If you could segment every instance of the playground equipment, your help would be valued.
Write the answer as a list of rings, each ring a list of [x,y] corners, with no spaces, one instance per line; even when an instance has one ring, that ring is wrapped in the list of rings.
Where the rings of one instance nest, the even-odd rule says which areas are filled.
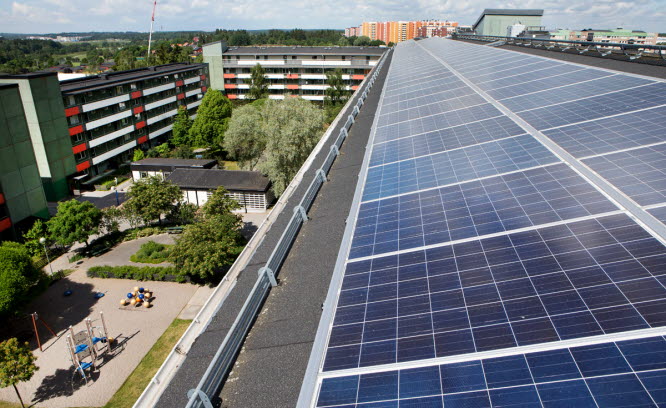
[[[100,312],[100,316],[101,326],[94,326],[92,321],[89,317],[85,321],[85,330],[80,331],[75,333],[71,325],[69,328],[70,333],[66,338],[66,344],[74,370],[74,374],[80,374],[87,384],[88,380],[86,372],[93,372],[96,368],[95,362],[104,354],[108,353],[113,345],[114,339],[109,336],[103,313],[104,312]]]
[[[57,337],[56,333],[42,320],[40,320],[38,314],[35,312],[31,314],[32,324],[33,322],[33,327],[39,349],[43,352],[42,346],[39,333],[36,322],[40,321],[54,337]]]
[[[152,293],[146,289],[142,287],[134,287],[132,291],[127,293],[126,298],[120,299],[120,306],[144,306],[145,308],[149,308],[152,306],[151,301],[152,297]]]

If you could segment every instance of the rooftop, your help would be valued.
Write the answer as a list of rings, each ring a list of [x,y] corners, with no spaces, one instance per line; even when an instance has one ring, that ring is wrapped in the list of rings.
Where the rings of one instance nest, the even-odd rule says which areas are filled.
[[[485,9],[474,24],[473,27],[475,28],[486,15],[494,15],[517,16],[543,16],[545,10],[541,9]]]
[[[167,179],[181,188],[202,189],[215,189],[220,186],[232,191],[255,191],[266,192],[271,184],[269,179],[260,173],[252,171],[235,171],[216,169],[204,169],[178,168],[171,173]]]
[[[61,89],[63,93],[75,93],[88,91],[122,84],[156,77],[167,74],[171,74],[199,68],[207,64],[172,63],[174,64],[168,64],[122,71],[104,73],[75,79],[67,80],[61,82]]]
[[[227,55],[339,55],[380,56],[389,49],[385,47],[358,47],[348,46],[344,47],[334,46],[319,47],[315,46],[250,46],[246,47],[230,47],[222,54]]]
[[[218,161],[211,159],[190,159],[168,158],[146,158],[139,161],[133,162],[132,161],[131,166],[176,166],[199,167],[205,167],[216,164]]]

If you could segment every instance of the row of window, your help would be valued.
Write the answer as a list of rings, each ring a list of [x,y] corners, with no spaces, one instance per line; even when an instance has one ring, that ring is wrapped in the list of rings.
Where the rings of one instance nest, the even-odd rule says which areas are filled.
[[[369,56],[342,56],[337,55],[333,56],[329,56],[328,60],[339,61],[357,61],[364,60],[368,61],[373,57]],[[252,56],[248,56],[247,58],[241,58],[240,54],[233,58],[229,55],[224,55],[222,60],[231,61],[232,59],[239,60],[245,60],[252,59]],[[295,55],[287,56],[289,55],[283,55],[282,58],[284,60],[299,60],[308,59],[307,56],[302,56],[299,58]],[[327,55],[312,55],[309,59],[316,60],[327,60]],[[255,55],[253,60],[269,60],[269,55]],[[273,59],[278,59],[276,58],[270,58]]]
[[[266,82],[270,85],[322,85],[326,84],[326,79],[306,79],[308,80],[290,79],[286,80],[280,79],[267,79]],[[235,78],[237,79],[229,79],[225,80],[225,84],[234,84],[238,85],[245,84],[250,84],[249,80],[241,79]],[[356,85],[360,84],[363,80],[351,80],[353,79],[345,80],[343,78],[342,82],[347,85]]]
[[[304,68],[299,69],[289,68],[285,68],[265,67],[264,69],[266,74],[286,74],[284,75],[293,74],[316,74],[323,75],[327,72],[333,71],[337,68],[332,67]],[[344,68],[338,68],[341,70],[343,75],[362,75],[366,74],[368,70],[364,69]],[[229,74],[251,74],[251,68],[228,68],[224,67],[224,73]]]

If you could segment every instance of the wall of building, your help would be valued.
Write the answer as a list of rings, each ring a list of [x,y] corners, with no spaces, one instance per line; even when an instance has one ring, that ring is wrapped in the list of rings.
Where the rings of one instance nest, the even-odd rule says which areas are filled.
[[[224,70],[222,58],[222,55],[227,48],[227,45],[223,42],[216,43],[205,45],[203,56],[203,61],[208,64],[210,77],[210,86],[214,89],[224,89],[224,77],[223,79]]]
[[[522,16],[500,15],[485,15],[479,23],[476,28],[477,35],[502,36],[506,36],[507,30],[508,27],[514,24],[522,24],[526,26],[541,26],[541,16]]]
[[[240,204],[242,208],[233,212],[239,213],[250,212],[264,212],[273,200],[273,196],[270,191],[266,193],[254,192],[250,192],[230,191],[227,196],[234,199]],[[182,189],[183,193],[183,197],[185,202],[200,206],[206,203],[212,192],[211,190]]]
[[[66,120],[63,114],[64,108],[60,92],[60,86],[57,76],[54,72],[50,75],[30,75],[23,78],[17,77],[5,79],[0,79],[0,83],[18,83],[20,92],[22,104],[30,133],[34,153],[46,196],[49,201],[57,201],[68,196],[69,192],[67,177],[76,172],[75,162],[71,152],[71,148]]]
[[[5,230],[14,223],[18,222],[30,216],[48,218],[47,202],[32,144],[28,125],[23,108],[18,86],[0,86],[0,128],[2,132],[0,139],[0,205],[6,208],[7,214],[0,214],[0,231]],[[8,215],[11,221],[4,219]]]

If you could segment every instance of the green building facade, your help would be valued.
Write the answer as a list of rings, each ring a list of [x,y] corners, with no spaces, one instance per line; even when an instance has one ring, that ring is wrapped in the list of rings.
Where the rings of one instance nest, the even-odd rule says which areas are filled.
[[[47,218],[48,213],[47,203],[38,166],[33,149],[29,128],[21,101],[21,97],[18,84],[0,84],[0,214],[0,232],[3,238],[7,237],[9,227],[18,222],[31,216]]]
[[[61,94],[60,85],[56,73],[32,73],[34,74],[0,76],[0,84],[17,84],[20,92],[20,101],[24,111],[34,154],[46,197],[50,201],[57,201],[68,196],[69,192],[67,177],[76,172],[75,160],[72,154],[72,148]]]
[[[527,27],[534,26],[542,26],[541,21],[543,14],[543,10],[537,9],[485,9],[474,25],[473,28],[477,35],[492,36],[507,36],[507,28],[515,24],[521,24]]]

